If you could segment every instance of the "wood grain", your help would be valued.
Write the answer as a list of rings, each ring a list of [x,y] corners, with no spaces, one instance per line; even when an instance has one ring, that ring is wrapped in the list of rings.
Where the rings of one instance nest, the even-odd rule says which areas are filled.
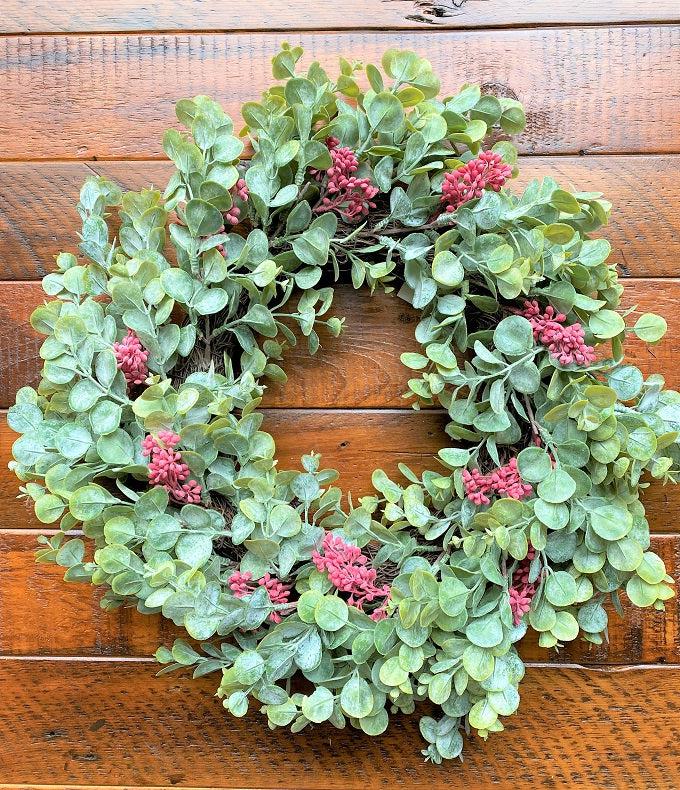
[[[150,656],[160,644],[171,644],[183,631],[159,616],[142,615],[131,607],[111,612],[102,611],[99,606],[100,591],[89,585],[63,582],[63,569],[51,564],[34,564],[37,532],[22,530],[0,532],[0,656]],[[528,636],[520,646],[521,656],[528,661],[589,664],[674,663],[680,662],[680,615],[678,601],[668,601],[666,611],[641,610],[626,604],[623,619],[610,609],[609,642],[597,647],[581,640],[569,644],[558,652],[538,648],[536,635]],[[668,572],[680,582],[680,536],[653,537],[652,549],[664,559]]]
[[[335,313],[347,317],[347,330],[340,339],[323,337],[323,349],[313,358],[301,349],[287,354],[285,365],[290,377],[286,385],[272,387],[264,401],[269,408],[265,425],[277,438],[278,456],[283,467],[297,464],[300,455],[312,449],[323,454],[324,463],[341,470],[341,486],[358,494],[370,491],[370,475],[377,465],[395,473],[399,460],[412,465],[418,470],[435,467],[434,454],[448,442],[442,428],[446,421],[443,415],[385,410],[374,412],[351,411],[351,407],[403,407],[407,404],[400,396],[406,387],[409,372],[399,363],[400,352],[415,347],[413,331],[417,317],[407,304],[383,295],[369,296],[368,292],[342,287],[337,291]],[[0,288],[0,369],[7,372],[0,383],[0,406],[10,405],[19,386],[37,382],[39,371],[39,340],[27,322],[31,311],[43,298],[38,283],[1,283]],[[680,388],[680,371],[675,364],[680,344],[680,314],[674,307],[680,287],[679,280],[630,280],[624,304],[638,304],[638,312],[658,311],[669,320],[669,335],[659,346],[648,348],[638,341],[630,340],[630,359],[647,373],[665,371],[668,386]],[[18,483],[6,467],[12,442],[17,437],[0,422],[0,501],[10,522],[3,526],[37,526],[33,517],[15,497]],[[680,504],[680,487],[653,485],[644,496],[653,530],[669,533],[680,529],[672,515]]]
[[[313,450],[322,454],[324,468],[337,468],[341,474],[339,482],[344,491],[359,495],[371,492],[371,474],[376,467],[381,467],[389,474],[398,475],[398,463],[405,463],[418,473],[427,468],[440,468],[435,458],[437,450],[450,442],[442,430],[447,418],[441,412],[381,410],[265,410],[265,427],[277,440],[277,457],[281,468],[300,468],[300,455]],[[32,512],[32,503],[16,499],[19,483],[7,467],[11,454],[11,445],[17,437],[6,425],[5,415],[0,416],[0,528],[40,528]]]
[[[680,202],[679,156],[618,156],[568,157],[523,157],[520,176],[510,187],[518,191],[532,178],[551,175],[567,188],[573,186],[586,191],[601,191],[614,205],[611,224],[601,232],[612,242],[613,260],[624,265],[631,276],[660,277],[677,275],[680,256],[680,217],[674,207]],[[138,190],[146,186],[164,187],[173,168],[167,162],[113,162],[3,163],[0,167],[0,280],[28,280],[40,278],[53,268],[53,257],[63,250],[75,251],[81,223],[76,208],[80,187],[87,176],[98,174],[114,180],[127,190]]]
[[[322,347],[316,355],[309,355],[304,342],[286,353],[283,364],[290,379],[283,385],[270,385],[263,405],[276,408],[408,408],[410,403],[401,398],[413,373],[403,366],[399,359],[401,352],[418,349],[414,334],[419,314],[398,297],[381,293],[371,296],[367,289],[356,291],[348,285],[339,285],[336,290],[333,307],[329,313],[346,318],[344,332],[338,339],[321,330]],[[42,339],[31,327],[29,321],[31,312],[46,299],[39,282],[0,282],[0,369],[6,373],[0,381],[0,409],[12,405],[18,387],[38,384],[42,363],[38,355]],[[668,335],[656,346],[647,346],[632,336],[627,344],[627,353],[631,362],[639,366],[646,375],[663,371],[668,387],[680,389],[680,369],[675,363],[680,351],[680,312],[675,308],[680,292],[680,279],[631,279],[626,282],[623,307],[638,306],[627,322],[633,324],[638,313],[653,311],[665,317],[669,326]]]
[[[520,714],[508,720],[506,733],[483,742],[476,737],[467,743],[464,763],[438,768],[421,760],[417,716],[398,716],[382,738],[369,738],[349,728],[340,732],[321,724],[296,737],[285,730],[268,731],[261,715],[252,712],[245,720],[231,720],[213,696],[215,681],[211,676],[195,682],[180,676],[152,677],[153,667],[148,664],[5,660],[0,662],[1,723],[4,735],[0,742],[0,771],[5,783],[30,784],[48,779],[55,784],[143,785],[238,788],[246,787],[344,790],[401,786],[431,788],[455,786],[516,788],[518,776],[530,776],[532,787],[627,787],[675,790],[680,766],[676,747],[680,733],[680,712],[676,703],[680,688],[680,669],[630,669],[613,673],[575,668],[531,667],[523,683]]]
[[[436,452],[449,441],[443,430],[445,416],[438,412],[299,409],[295,410],[267,409],[264,427],[274,435],[277,443],[277,457],[281,468],[299,468],[300,454],[313,450],[321,454],[324,467],[337,469],[340,473],[339,483],[345,492],[350,491],[355,495],[372,493],[371,474],[377,466],[399,479],[398,463],[404,463],[419,472],[426,468],[437,469]],[[42,528],[33,515],[32,503],[17,499],[19,483],[6,466],[11,456],[11,445],[17,437],[7,426],[4,413],[0,415],[0,528]],[[680,524],[674,516],[680,506],[680,486],[664,486],[654,483],[642,494],[651,530],[658,533],[680,532]]]
[[[456,90],[464,81],[479,82],[524,101],[528,112],[528,128],[519,140],[522,151],[533,154],[548,153],[677,152],[680,148],[680,97],[674,88],[680,80],[680,26],[638,26],[606,28],[555,28],[472,32],[404,33],[376,33],[372,32],[301,34],[289,37],[305,46],[307,62],[314,59],[335,70],[337,54],[375,62],[388,47],[414,48],[430,59],[441,78],[444,92]],[[236,117],[243,102],[254,99],[270,82],[269,61],[279,46],[280,34],[252,34],[220,35],[125,35],[4,37],[0,41],[4,104],[22,108],[21,113],[4,113],[0,119],[0,158],[7,160],[57,158],[127,158],[160,157],[160,133],[173,121],[173,102],[178,98],[199,93],[213,94]]]
[[[313,5],[306,0],[289,0],[285,3],[265,3],[248,0],[232,0],[228,5],[207,3],[197,0],[156,0],[152,12],[136,0],[93,0],[72,10],[49,0],[33,0],[30,4],[19,0],[5,0],[0,27],[0,33],[38,33],[136,31],[230,31],[350,29],[391,29],[436,26],[442,28],[490,27],[553,24],[660,22],[679,19],[678,7],[674,0],[660,0],[656,3],[624,0],[600,4],[587,0],[496,0],[433,0],[347,0],[342,4]]]

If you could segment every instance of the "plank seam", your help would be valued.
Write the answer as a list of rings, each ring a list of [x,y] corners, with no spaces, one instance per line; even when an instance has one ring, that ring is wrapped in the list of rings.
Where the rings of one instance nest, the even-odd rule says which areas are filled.
[[[661,671],[680,671],[680,663],[648,663],[615,665],[600,663],[587,664],[550,662],[524,661],[524,666],[530,669],[553,669],[597,672],[603,674],[613,674],[646,670]],[[89,663],[97,664],[119,663],[158,664],[154,658],[139,656],[93,656],[71,655],[22,655],[0,654],[0,662],[7,662],[11,661],[24,662]]]

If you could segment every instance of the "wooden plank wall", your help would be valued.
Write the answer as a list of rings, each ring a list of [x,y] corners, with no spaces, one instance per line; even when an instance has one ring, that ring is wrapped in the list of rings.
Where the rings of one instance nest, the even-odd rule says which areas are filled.
[[[389,47],[413,47],[432,61],[448,91],[475,80],[523,100],[529,124],[520,141],[523,180],[553,172],[565,183],[605,192],[616,207],[607,235],[627,280],[626,304],[663,313],[669,322],[670,336],[653,352],[631,342],[631,357],[647,372],[663,370],[670,385],[679,388],[680,211],[680,7],[676,0],[439,0],[346,0],[342,3],[176,0],[142,4],[133,0],[3,0],[0,23],[0,411],[11,405],[17,387],[37,381],[39,341],[27,323],[31,311],[43,298],[38,282],[60,249],[75,250],[77,192],[84,177],[93,172],[112,177],[128,188],[163,183],[168,169],[160,150],[160,133],[174,121],[173,101],[188,94],[211,93],[233,113],[269,82],[269,60],[283,39],[304,45],[310,58],[331,66],[337,53],[369,61]],[[609,643],[597,649],[578,642],[559,654],[543,651],[530,639],[521,648],[529,667],[519,715],[510,720],[506,737],[468,743],[465,764],[437,768],[420,761],[416,718],[400,718],[380,740],[319,726],[305,737],[269,732],[256,713],[238,721],[228,718],[212,697],[213,679],[196,682],[177,676],[156,679],[150,653],[176,635],[170,624],[129,611],[102,613],[94,589],[62,583],[58,569],[32,563],[36,536],[46,531],[16,497],[17,484],[6,469],[13,437],[0,415],[0,787],[211,787],[324,788],[485,786],[592,787],[676,788],[680,774],[680,614],[675,600],[664,613],[630,611],[625,621],[612,617]],[[302,451],[319,450],[352,492],[367,491],[374,466],[393,471],[400,460],[425,469],[444,440],[439,410],[408,411],[401,397],[407,376],[398,363],[398,353],[413,347],[414,313],[401,303],[340,289],[336,311],[348,319],[343,339],[324,338],[321,357],[295,353],[286,361],[292,380],[267,392],[267,424],[277,439],[280,460],[287,465]],[[645,495],[657,550],[680,580],[679,489],[652,487]]]

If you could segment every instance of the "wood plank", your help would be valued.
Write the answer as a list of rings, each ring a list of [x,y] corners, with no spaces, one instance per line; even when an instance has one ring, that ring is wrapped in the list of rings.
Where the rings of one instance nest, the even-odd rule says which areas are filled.
[[[341,790],[403,786],[423,788],[450,788],[452,774],[459,786],[515,788],[517,775],[531,776],[532,787],[632,787],[674,790],[680,766],[676,747],[680,731],[680,711],[672,701],[680,692],[680,670],[643,668],[611,673],[573,668],[531,667],[523,683],[520,713],[507,721],[507,733],[492,737],[485,743],[474,737],[467,745],[464,763],[438,768],[421,760],[417,716],[396,716],[386,735],[372,739],[349,728],[340,732],[322,724],[294,737],[287,730],[268,731],[262,717],[254,712],[242,720],[229,719],[213,696],[215,681],[211,676],[196,682],[173,675],[155,679],[148,664],[8,660],[0,662],[0,689],[2,694],[0,756],[4,782],[30,784],[48,779],[55,784],[172,786],[253,787]]]
[[[170,644],[181,631],[171,622],[159,616],[145,616],[128,607],[111,612],[102,611],[98,603],[104,590],[83,584],[69,584],[63,581],[63,570],[54,564],[36,564],[34,554],[37,545],[37,532],[17,531],[0,533],[0,654],[24,655],[151,656],[161,643]]]
[[[6,0],[0,27],[0,33],[58,33],[132,31],[246,31],[348,29],[387,29],[435,26],[442,28],[494,27],[551,24],[662,22],[679,19],[678,7],[674,0],[641,3],[637,0],[618,0],[602,5],[595,4],[590,0],[510,0],[490,2],[461,2],[457,0],[362,0],[348,0],[343,4],[310,5],[306,0],[289,0],[285,3],[254,3],[249,0],[234,0],[227,6],[205,3],[200,0],[160,0],[154,4],[153,14],[136,0],[92,0],[74,10],[68,3],[34,0],[29,4],[16,0]]]
[[[183,631],[159,616],[142,615],[130,607],[107,613],[99,608],[100,591],[89,585],[63,582],[63,569],[51,564],[35,564],[36,531],[15,530],[0,532],[0,656],[150,656],[160,644],[168,644]],[[626,606],[624,620],[610,609],[609,643],[596,647],[580,639],[559,652],[538,648],[535,635],[527,637],[521,645],[520,652],[526,661],[592,664],[673,663],[680,655],[680,613],[676,600],[671,600],[663,613]],[[664,559],[669,573],[680,582],[680,536],[655,536],[651,547]]]
[[[322,454],[323,466],[338,469],[341,473],[339,485],[356,495],[371,493],[371,472],[378,466],[399,479],[398,463],[402,462],[419,472],[426,468],[438,468],[435,456],[438,449],[448,442],[442,429],[446,421],[445,416],[438,412],[335,410],[266,410],[265,428],[273,434],[277,443],[277,457],[282,468],[298,468],[300,454],[313,450]],[[6,466],[11,457],[11,445],[17,437],[7,426],[5,415],[0,413],[0,511],[2,515],[0,526],[8,528],[41,528],[33,514],[31,503],[16,499],[19,483]],[[680,486],[664,486],[654,483],[644,492],[643,499],[652,531],[662,533],[680,532],[680,525],[674,515],[680,506]]]
[[[402,366],[399,357],[402,352],[418,350],[414,335],[419,314],[398,297],[381,293],[371,296],[366,288],[356,292],[350,285],[339,285],[336,290],[332,314],[346,318],[345,330],[338,339],[321,330],[322,347],[316,355],[309,355],[303,343],[285,354],[284,363],[289,379],[284,385],[271,385],[265,397],[264,406],[278,408],[408,408],[409,403],[401,397],[413,372]],[[7,372],[0,382],[0,409],[12,405],[17,388],[27,385],[37,385],[42,364],[38,354],[42,340],[29,324],[30,313],[46,299],[39,282],[0,282],[0,370]],[[629,359],[647,375],[658,372],[665,374],[668,387],[680,389],[680,368],[675,364],[680,348],[680,314],[675,307],[680,294],[680,279],[629,279],[623,299],[623,307],[637,306],[637,310],[627,321],[632,325],[637,314],[649,311],[657,312],[666,318],[669,328],[667,336],[658,346],[649,347],[632,336],[627,345]]]
[[[409,374],[398,362],[399,353],[412,347],[415,315],[398,299],[395,307],[388,297],[338,288],[336,314],[347,316],[347,330],[341,339],[323,338],[324,348],[313,358],[301,350],[288,354],[286,364],[290,377],[285,386],[272,387],[266,397],[266,405],[277,408],[268,413],[268,425],[278,441],[278,457],[283,465],[296,464],[300,454],[313,449],[323,454],[324,462],[340,470],[342,487],[360,493],[369,492],[371,470],[377,465],[394,472],[400,459],[418,469],[434,464],[431,458],[447,442],[441,428],[445,421],[441,415],[390,412],[312,411],[278,412],[279,407],[331,408],[405,406],[401,396]],[[37,283],[4,283],[0,285],[0,368],[8,373],[0,382],[0,406],[10,405],[17,387],[37,381],[39,341],[28,324],[28,315],[42,297]],[[680,371],[675,364],[680,338],[680,314],[674,309],[679,281],[631,280],[624,303],[637,303],[639,312],[653,310],[665,315],[670,325],[669,337],[652,350],[631,339],[629,357],[647,373],[663,370],[671,387],[680,388]],[[15,437],[2,420],[0,429],[0,499],[11,526],[36,527],[35,519],[16,498],[17,482],[5,466]],[[671,516],[680,503],[680,487],[653,485],[644,497],[653,531],[674,532],[680,528]],[[300,431],[314,438],[309,447],[300,444]]]
[[[281,468],[300,468],[300,455],[313,450],[322,454],[324,467],[338,469],[341,473],[339,484],[347,491],[360,495],[371,492],[371,473],[377,467],[382,467],[389,474],[398,475],[397,465],[402,461],[419,473],[426,468],[440,468],[434,457],[438,449],[448,443],[448,437],[442,432],[447,417],[440,412],[384,411],[265,410],[265,428],[271,432],[278,444],[277,457]],[[17,437],[6,425],[5,414],[0,420],[0,528],[41,528],[32,511],[32,503],[16,499],[19,483],[7,467],[11,454],[11,445]]]
[[[602,191],[614,204],[611,224],[603,232],[613,245],[613,260],[625,265],[631,276],[660,277],[677,275],[677,261],[680,256],[680,217],[673,207],[680,203],[680,181],[677,176],[680,158],[672,156],[619,156],[569,157],[523,157],[519,178],[511,185],[514,191],[520,190],[531,178],[552,175],[567,188],[574,186],[586,191]],[[3,163],[0,167],[0,280],[28,280],[40,278],[53,268],[53,257],[63,250],[75,250],[81,222],[76,210],[79,190],[86,177],[94,173],[113,179],[125,189],[137,190],[150,185],[163,188],[173,168],[165,162],[81,162]]]
[[[494,31],[493,36],[482,32],[422,32],[415,42],[412,33],[299,34],[293,38],[305,47],[307,62],[313,58],[335,70],[337,54],[375,62],[388,47],[414,47],[430,59],[442,79],[444,91],[454,91],[465,81],[479,82],[523,100],[528,112],[528,128],[519,141],[522,151],[533,154],[550,153],[676,152],[680,150],[680,97],[674,88],[680,80],[680,58],[674,56],[680,44],[680,26],[640,26],[609,28],[555,28]],[[0,42],[5,104],[22,108],[21,112],[4,114],[0,120],[1,158],[7,160],[57,158],[127,158],[160,157],[160,133],[173,121],[172,101],[184,96],[205,92],[226,103],[228,111],[237,117],[241,103],[255,98],[270,81],[269,62],[278,47],[279,34],[198,35],[125,35],[4,37]],[[463,51],[464,59],[451,54]],[[568,59],[555,55],[569,52]]]

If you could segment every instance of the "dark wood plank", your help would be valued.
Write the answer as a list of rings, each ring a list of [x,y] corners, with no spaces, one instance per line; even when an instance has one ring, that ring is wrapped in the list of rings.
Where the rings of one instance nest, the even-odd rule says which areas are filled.
[[[303,0],[289,0],[285,3],[254,3],[247,0],[233,0],[228,5],[207,3],[197,0],[158,0],[152,10],[136,0],[94,0],[75,9],[70,3],[39,0],[27,3],[16,0],[6,0],[0,25],[0,33],[43,33],[129,31],[304,30],[374,28],[379,30],[434,26],[445,28],[491,27],[548,24],[663,22],[680,18],[677,4],[672,0],[660,0],[656,3],[621,0],[599,5],[589,0],[514,0],[475,2],[461,2],[457,0],[348,0],[341,5],[332,4],[316,5]]]
[[[680,257],[680,217],[674,208],[680,201],[680,181],[677,176],[680,158],[672,156],[620,156],[570,157],[526,157],[522,159],[520,176],[510,187],[515,191],[520,190],[531,178],[551,175],[566,187],[574,186],[582,190],[603,192],[614,205],[611,224],[601,232],[613,243],[613,260],[625,265],[631,276],[661,277],[677,275],[677,261]],[[0,166],[0,280],[29,280],[41,277],[53,268],[53,257],[63,250],[75,250],[81,222],[76,210],[79,190],[86,177],[94,173],[113,179],[125,189],[137,190],[149,185],[164,188],[172,168],[164,162],[111,162],[5,163]]]
[[[0,532],[0,656],[150,656],[160,644],[170,644],[182,631],[161,617],[142,615],[130,607],[107,613],[99,608],[100,591],[89,585],[63,582],[63,569],[51,564],[34,564],[37,532],[17,530]],[[580,639],[559,652],[538,648],[536,636],[528,636],[521,645],[520,652],[526,661],[590,664],[672,663],[680,657],[680,622],[677,602],[668,602],[666,611],[641,610],[626,604],[624,620],[610,610],[609,643],[596,647]],[[664,560],[669,572],[680,582],[680,536],[654,537],[652,547]]]
[[[407,33],[301,34],[294,39],[305,47],[307,62],[314,57],[335,70],[337,54],[373,62],[389,47],[415,48],[430,59],[442,79],[444,91],[454,91],[465,81],[480,82],[526,102],[529,124],[519,143],[526,153],[676,152],[680,150],[680,97],[674,89],[680,80],[680,58],[674,56],[680,44],[679,26],[638,26],[607,28],[555,28],[494,31],[493,35],[471,32]],[[160,134],[173,120],[172,104],[179,97],[206,92],[223,101],[235,117],[242,102],[253,99],[270,83],[269,62],[281,37],[276,34],[205,35],[9,36],[0,40],[5,105],[23,109],[0,117],[1,158],[7,160],[57,158],[137,158],[161,156]]]
[[[394,787],[447,788],[454,780],[457,786],[515,788],[518,776],[530,776],[532,787],[630,787],[666,790],[675,789],[680,768],[676,746],[680,735],[680,713],[674,701],[680,692],[680,669],[633,669],[612,673],[574,668],[535,667],[529,670],[523,684],[520,712],[508,721],[507,731],[484,742],[475,737],[467,745],[464,763],[438,768],[421,760],[417,716],[396,716],[386,735],[372,739],[349,728],[341,732],[322,725],[293,737],[287,730],[268,731],[262,717],[253,712],[244,720],[229,719],[213,696],[215,681],[211,676],[195,682],[176,675],[155,679],[149,664],[5,660],[0,663],[1,721],[0,760],[4,782],[27,785],[48,779],[55,784],[243,788],[251,787],[341,790]]]

